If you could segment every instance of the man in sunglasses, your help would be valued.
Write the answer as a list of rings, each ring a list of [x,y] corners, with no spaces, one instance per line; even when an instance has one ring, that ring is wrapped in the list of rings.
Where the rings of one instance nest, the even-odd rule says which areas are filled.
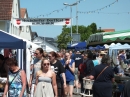
[[[31,70],[32,68],[31,72],[29,85],[31,89],[31,97],[34,97],[34,94],[36,86],[35,83],[36,85],[35,81],[36,83],[36,76],[37,70],[38,72],[41,68],[41,64],[42,60],[44,57],[44,52],[42,48],[37,48],[34,54],[35,56],[35,58],[33,62],[31,68],[32,66]]]

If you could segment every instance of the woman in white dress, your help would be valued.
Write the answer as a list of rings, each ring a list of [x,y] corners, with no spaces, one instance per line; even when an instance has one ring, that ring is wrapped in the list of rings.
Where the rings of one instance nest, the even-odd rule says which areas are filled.
[[[35,92],[34,97],[57,97],[57,90],[56,77],[55,73],[50,69],[50,61],[49,63],[48,59],[43,59],[41,65],[41,70],[37,72],[36,77],[36,86],[37,84]],[[53,91],[54,89],[54,93]]]

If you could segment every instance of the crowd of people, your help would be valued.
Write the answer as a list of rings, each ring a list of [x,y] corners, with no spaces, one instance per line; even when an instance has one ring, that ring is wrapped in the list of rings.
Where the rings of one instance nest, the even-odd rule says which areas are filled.
[[[8,97],[27,97],[27,94],[30,94],[30,97],[67,97],[69,94],[69,97],[73,97],[74,89],[75,87],[76,91],[76,94],[79,93],[79,88],[81,89],[81,93],[86,92],[84,93],[88,93],[86,89],[84,89],[83,78],[94,80],[93,87],[91,92],[93,95],[93,97],[112,97],[112,83],[115,82],[114,79],[114,74],[119,73],[119,68],[117,72],[115,72],[117,69],[111,67],[111,60],[107,54],[108,52],[103,51],[97,52],[91,52],[90,50],[82,51],[83,52],[77,51],[79,50],[73,52],[72,50],[69,51],[63,50],[56,52],[53,51],[48,53],[45,53],[42,48],[37,48],[34,53],[31,60],[30,61],[30,69],[31,73],[30,74],[30,78],[29,83],[27,80],[25,71],[20,69],[18,66],[17,60],[14,58],[9,58],[5,59],[3,55],[0,55],[0,73],[1,77],[7,77],[7,81],[5,86],[4,91],[3,97],[7,97],[5,96],[8,95]],[[129,66],[129,61],[125,60],[122,61],[126,62]],[[120,58],[124,58],[120,53]]]

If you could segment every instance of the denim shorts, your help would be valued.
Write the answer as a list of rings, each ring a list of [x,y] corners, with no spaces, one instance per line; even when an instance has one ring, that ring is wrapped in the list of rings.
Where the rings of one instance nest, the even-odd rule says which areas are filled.
[[[66,84],[69,85],[74,85],[74,81],[67,81]]]

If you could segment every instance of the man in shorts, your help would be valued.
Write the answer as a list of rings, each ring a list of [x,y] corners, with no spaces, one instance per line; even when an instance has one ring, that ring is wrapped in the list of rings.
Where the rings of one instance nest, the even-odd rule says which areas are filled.
[[[78,89],[79,85],[78,82],[79,84],[78,74],[79,76],[78,72],[79,74],[78,68],[81,63],[83,63],[83,58],[78,50],[77,52],[76,50],[75,59],[74,57],[75,61],[75,83],[76,89],[76,93],[78,93]]]

